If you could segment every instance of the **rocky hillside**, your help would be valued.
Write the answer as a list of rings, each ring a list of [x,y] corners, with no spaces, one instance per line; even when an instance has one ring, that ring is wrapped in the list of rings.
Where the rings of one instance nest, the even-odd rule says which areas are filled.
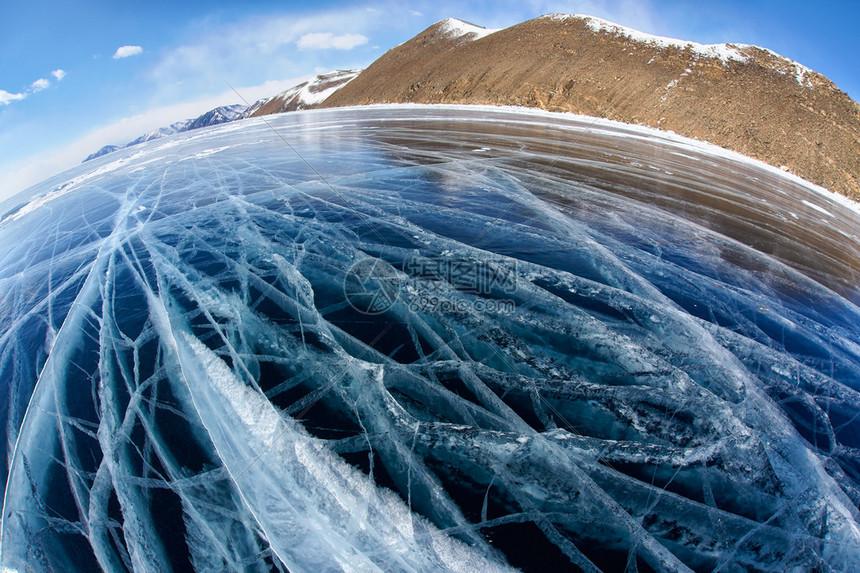
[[[390,50],[359,75],[324,101],[321,107],[397,102],[482,104],[534,106],[553,111],[565,111],[656,127],[715,143],[786,169],[822,186],[860,201],[860,107],[826,77],[768,50],[754,46],[735,44],[705,45],[651,36],[592,17],[549,15],[501,30],[489,30],[451,19],[439,22],[409,41]]]

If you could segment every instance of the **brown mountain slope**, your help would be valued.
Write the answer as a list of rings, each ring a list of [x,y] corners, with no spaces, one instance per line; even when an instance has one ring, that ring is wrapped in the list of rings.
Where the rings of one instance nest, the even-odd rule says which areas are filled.
[[[777,54],[758,47],[734,44],[707,46],[652,37],[586,16],[546,16],[485,35],[488,31],[454,20],[438,22],[408,42],[389,50],[362,73],[326,100],[321,107],[400,102],[481,104],[534,106],[553,111],[567,111],[651,126],[702,139],[788,169],[813,182],[860,201],[860,107],[827,78]]]

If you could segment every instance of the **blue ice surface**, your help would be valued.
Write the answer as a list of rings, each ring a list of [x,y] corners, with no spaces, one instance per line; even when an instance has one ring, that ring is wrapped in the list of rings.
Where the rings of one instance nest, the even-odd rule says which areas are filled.
[[[860,351],[857,212],[772,169],[694,142],[609,122],[507,109],[393,106],[294,113],[196,131],[117,152],[45,182],[0,206],[0,409],[6,436],[0,565],[11,570],[431,570],[848,570],[860,568]]]

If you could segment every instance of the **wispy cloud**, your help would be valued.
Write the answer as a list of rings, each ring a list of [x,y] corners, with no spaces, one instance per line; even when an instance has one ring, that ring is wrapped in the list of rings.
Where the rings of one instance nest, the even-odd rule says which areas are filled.
[[[363,62],[348,59],[334,63],[326,59],[326,50],[305,49],[303,57],[297,57],[299,39],[310,34],[329,33],[332,39],[308,37],[304,42],[310,48],[322,44],[324,39],[329,43],[336,43],[344,49],[351,44],[353,48],[367,43],[371,32],[390,23],[391,18],[357,7],[353,8],[317,12],[300,16],[292,14],[256,16],[226,25],[203,29],[203,33],[197,36],[189,35],[189,41],[166,52],[150,72],[150,77],[163,95],[172,97],[192,89],[221,89],[224,79],[246,83],[256,83],[267,78],[307,73],[319,64],[329,68],[333,65],[354,66]]]
[[[22,100],[26,97],[26,93],[11,93],[4,90],[0,89],[0,105],[6,105],[14,101]]]
[[[126,45],[118,48],[112,57],[114,59],[120,59],[129,57],[137,55],[143,52],[142,46],[132,45]]]
[[[20,101],[25,99],[30,95],[47,89],[51,84],[50,80],[45,78],[40,78],[34,81],[21,92],[14,93],[0,89],[0,106],[9,104],[16,101]],[[59,81],[65,75],[65,71],[58,69],[50,73]]]
[[[350,50],[356,47],[367,43],[369,39],[365,36],[360,34],[351,34],[335,35],[330,32],[316,32],[305,34],[298,39],[297,46],[301,49],[327,49]]]
[[[33,82],[30,87],[30,93],[35,93],[47,89],[50,85],[50,81],[44,78],[40,78]]]
[[[109,144],[124,144],[143,134],[174,122],[195,117],[218,106],[236,103],[254,102],[263,97],[271,96],[310,79],[311,74],[249,86],[236,86],[236,92],[229,90],[202,98],[166,106],[156,107],[138,115],[127,117],[92,130],[76,140],[46,151],[12,162],[4,163],[0,155],[0,171],[4,174],[0,189],[0,201],[45,179],[47,175],[52,175],[80,164],[86,156]],[[9,94],[0,89],[0,104],[6,94],[23,99],[27,94]]]

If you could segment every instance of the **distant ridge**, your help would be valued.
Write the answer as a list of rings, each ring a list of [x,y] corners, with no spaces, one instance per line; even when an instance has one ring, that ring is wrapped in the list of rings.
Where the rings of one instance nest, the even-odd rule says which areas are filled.
[[[388,51],[354,79],[335,92],[320,107],[402,102],[517,105],[596,116],[664,129],[726,147],[790,171],[827,188],[860,201],[860,107],[825,76],[764,48],[741,44],[705,45],[649,35],[590,16],[555,15],[544,16],[501,30],[489,30],[453,18],[438,22],[408,41]]]
[[[339,70],[319,75],[270,98],[260,100],[250,106],[238,104],[218,107],[203,114],[196,118],[180,121],[145,134],[123,145],[107,145],[87,157],[83,163],[113,152],[149,141],[175,134],[229,122],[248,117],[256,117],[276,113],[315,108],[338,89],[356,77],[361,70]]]
[[[175,134],[232,121],[243,117],[249,107],[239,104],[227,106],[222,106],[209,111],[196,118],[174,123],[143,135],[124,145],[106,145],[96,152],[86,157],[83,162],[86,162],[113,152],[145,142]]]

